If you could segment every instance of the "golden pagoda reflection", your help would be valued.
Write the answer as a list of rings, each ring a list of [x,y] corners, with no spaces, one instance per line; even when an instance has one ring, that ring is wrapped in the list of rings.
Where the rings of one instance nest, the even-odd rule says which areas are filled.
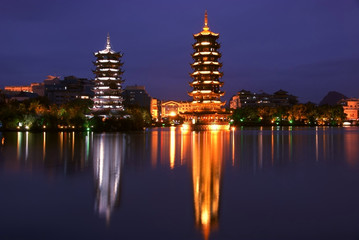
[[[117,134],[102,134],[94,136],[94,172],[96,192],[96,196],[95,211],[97,211],[101,217],[105,217],[108,224],[109,223],[111,214],[113,210],[117,205],[119,201],[120,180],[125,150],[125,139]]]
[[[175,165],[175,157],[176,151],[175,153],[176,147],[176,127],[172,126],[171,128],[170,126],[170,168],[173,169]]]
[[[193,133],[193,140],[192,144],[193,148],[192,167],[192,174],[195,218],[196,224],[201,230],[204,236],[204,239],[208,239],[211,231],[218,226],[218,215],[220,191],[220,186],[223,152],[221,141],[223,141],[223,136],[220,131],[212,131],[210,132],[205,132]]]

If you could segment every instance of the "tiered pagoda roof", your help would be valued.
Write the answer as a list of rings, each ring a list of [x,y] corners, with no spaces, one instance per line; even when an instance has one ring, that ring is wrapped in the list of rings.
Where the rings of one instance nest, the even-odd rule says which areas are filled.
[[[185,120],[185,125],[190,125],[197,126],[193,129],[203,130],[212,129],[229,129],[228,118],[229,115],[222,107],[225,103],[220,100],[224,93],[221,89],[223,83],[221,80],[223,74],[220,70],[223,64],[219,61],[221,54],[219,51],[220,45],[217,41],[219,34],[211,31],[208,25],[208,15],[205,11],[204,26],[202,31],[193,35],[195,42],[192,46],[194,50],[192,57],[194,61],[191,65],[193,72],[189,74],[193,80],[189,84],[193,89],[188,93],[193,99],[191,105],[191,109],[182,114]]]
[[[120,52],[117,52],[112,49],[110,41],[110,37],[108,34],[107,38],[106,49],[94,53],[97,59],[93,64],[97,67],[93,72],[95,75],[95,83],[94,92],[95,92],[93,112],[98,112],[104,115],[115,114],[119,112],[124,110],[123,105],[123,99],[121,95],[122,91],[122,85],[123,81],[122,76],[123,72],[121,68],[123,64],[121,61],[122,55]]]
[[[220,102],[220,97],[224,95],[224,92],[219,89],[223,86],[223,82],[219,80],[224,74],[218,70],[222,67],[222,63],[218,62],[221,55],[219,51],[220,45],[217,41],[219,34],[210,31],[208,24],[208,16],[206,11],[205,13],[204,26],[201,32],[193,35],[196,42],[192,45],[194,50],[192,57],[195,61],[191,65],[193,71],[190,75],[194,80],[188,84],[194,89],[188,93],[193,99],[193,109],[195,112],[210,111],[218,111],[224,103]]]

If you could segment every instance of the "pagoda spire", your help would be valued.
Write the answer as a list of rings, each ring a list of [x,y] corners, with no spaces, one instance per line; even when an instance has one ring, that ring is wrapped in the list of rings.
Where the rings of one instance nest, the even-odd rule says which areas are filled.
[[[204,23],[203,31],[204,29],[204,31],[208,31],[209,30],[208,23],[208,17],[207,10],[205,10]]]
[[[106,49],[110,50],[111,48],[110,38],[110,34],[108,32],[107,36],[107,40]]]

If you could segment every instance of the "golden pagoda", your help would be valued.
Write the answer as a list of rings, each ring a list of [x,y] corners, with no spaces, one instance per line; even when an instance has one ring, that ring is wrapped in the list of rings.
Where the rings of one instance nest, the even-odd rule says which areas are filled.
[[[185,120],[184,127],[189,127],[197,130],[228,129],[229,127],[228,118],[229,114],[221,107],[226,103],[220,100],[220,97],[224,95],[224,92],[220,90],[224,83],[220,80],[223,74],[219,69],[223,66],[219,61],[221,54],[219,51],[220,45],[217,41],[219,34],[211,31],[208,25],[208,16],[206,10],[205,15],[203,31],[194,35],[195,42],[192,46],[194,50],[192,57],[194,61],[191,65],[193,72],[190,74],[193,80],[193,81],[189,83],[193,89],[188,94],[193,98],[190,111],[185,112],[182,116]]]

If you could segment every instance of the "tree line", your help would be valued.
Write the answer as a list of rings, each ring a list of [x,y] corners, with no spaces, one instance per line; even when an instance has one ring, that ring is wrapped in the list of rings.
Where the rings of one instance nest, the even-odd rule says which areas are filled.
[[[90,110],[93,104],[92,100],[77,99],[61,105],[51,104],[44,96],[39,98],[31,99],[20,102],[16,101],[4,102],[0,103],[0,125],[3,130],[63,130],[80,131],[84,130],[105,131],[115,131],[140,130],[151,125],[151,121],[150,113],[145,109],[138,107],[127,108],[120,116],[113,116],[105,119],[100,116],[92,116]]]
[[[259,107],[247,106],[234,110],[232,116],[232,121],[234,125],[308,125],[312,126],[317,125],[330,125],[332,126],[341,125],[346,118],[346,114],[345,114],[342,106],[338,105],[334,106],[326,105],[318,106],[310,102],[305,104],[297,104],[290,106],[281,106],[273,107],[265,106]]]

